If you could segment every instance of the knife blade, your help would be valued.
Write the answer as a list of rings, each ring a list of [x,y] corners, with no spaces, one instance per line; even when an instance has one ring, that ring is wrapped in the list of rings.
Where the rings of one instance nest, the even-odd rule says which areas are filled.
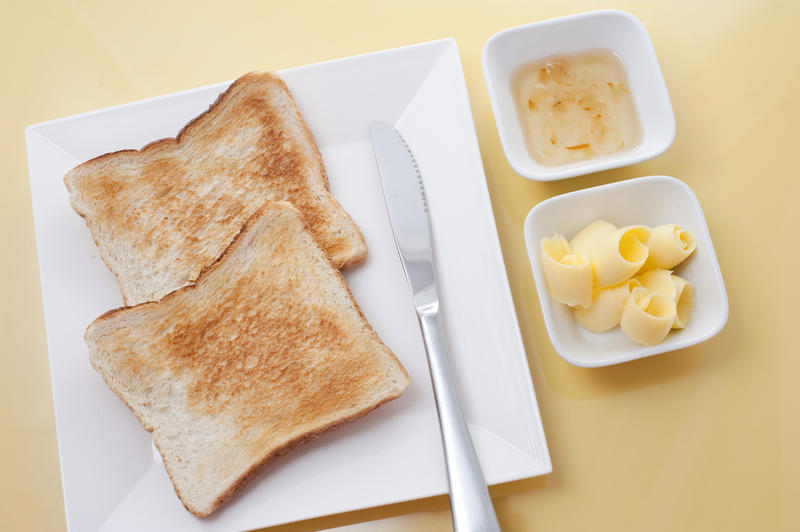
[[[469,433],[454,383],[439,305],[430,224],[424,187],[419,169],[411,151],[403,138],[392,125],[384,122],[372,122],[369,127],[375,153],[386,206],[399,256],[410,287],[426,350],[442,438],[450,495],[452,518],[456,532],[492,532],[500,530],[488,491]]]

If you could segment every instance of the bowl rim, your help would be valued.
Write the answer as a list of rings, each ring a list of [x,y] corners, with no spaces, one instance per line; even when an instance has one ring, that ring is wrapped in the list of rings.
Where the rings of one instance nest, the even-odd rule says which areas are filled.
[[[523,226],[523,237],[547,333],[552,345],[560,357],[572,365],[589,368],[609,366],[674,351],[702,343],[712,338],[722,331],[727,322],[729,314],[729,303],[723,278],[706,220],[698,199],[690,187],[679,179],[664,175],[650,175],[573,191],[549,198],[532,207],[526,216]],[[708,253],[717,290],[721,297],[721,310],[716,321],[705,333],[695,338],[676,341],[667,345],[663,343],[652,346],[640,346],[636,350],[597,360],[578,359],[573,357],[570,350],[566,349],[555,329],[554,317],[551,311],[549,297],[540,272],[541,268],[539,256],[528,244],[533,222],[539,212],[548,206],[579,197],[655,182],[660,182],[679,187],[686,193],[701,223],[700,231],[708,246]]]
[[[482,49],[481,59],[484,81],[488,92],[492,113],[506,160],[515,172],[525,178],[537,181],[554,181],[636,164],[660,156],[673,145],[676,134],[676,122],[671,100],[654,46],[645,26],[636,16],[626,11],[614,9],[600,9],[518,25],[500,30],[487,39]],[[608,16],[624,18],[635,26],[645,42],[650,61],[655,65],[657,76],[656,82],[663,87],[664,100],[669,111],[668,122],[664,127],[664,141],[649,150],[639,152],[633,150],[545,168],[556,169],[544,171],[537,169],[546,167],[535,162],[529,154],[525,161],[513,156],[509,148],[508,126],[499,112],[500,88],[494,77],[490,75],[490,52],[497,41],[511,34],[542,27],[569,23],[588,18],[602,18]],[[641,108],[636,109],[641,113]]]

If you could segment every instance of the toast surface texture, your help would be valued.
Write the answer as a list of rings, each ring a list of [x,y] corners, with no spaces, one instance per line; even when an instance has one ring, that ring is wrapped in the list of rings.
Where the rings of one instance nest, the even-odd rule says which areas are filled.
[[[356,264],[366,258],[367,248],[359,228],[329,192],[325,169],[315,142],[284,82],[273,73],[249,73],[236,80],[207,111],[186,125],[176,138],[158,140],[139,150],[124,150],[103,155],[86,162],[69,171],[64,178],[72,207],[83,216],[107,266],[116,276],[126,305],[155,300],[195,279],[203,267],[214,261],[225,249],[247,219],[266,201],[290,200],[304,215],[310,228],[337,268]]]
[[[344,281],[306,226],[301,213],[287,202],[269,202],[249,219],[220,258],[202,271],[195,283],[170,293],[161,300],[109,311],[95,320],[85,332],[92,365],[135,414],[146,430],[151,431],[176,491],[186,508],[197,516],[208,516],[266,463],[290,447],[362,415],[402,394],[409,384],[408,374],[363,316]]]

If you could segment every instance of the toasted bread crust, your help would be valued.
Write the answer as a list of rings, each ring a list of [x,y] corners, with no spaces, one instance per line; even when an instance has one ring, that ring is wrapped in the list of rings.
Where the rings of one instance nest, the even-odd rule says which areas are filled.
[[[164,467],[177,495],[186,509],[197,517],[204,518],[210,515],[231,498],[273,462],[280,457],[293,449],[318,438],[324,433],[355,420],[365,415],[386,403],[398,398],[402,395],[403,390],[399,390],[395,393],[384,397],[381,401],[354,414],[331,423],[316,430],[299,436],[292,440],[287,441],[285,445],[263,456],[259,461],[255,463],[211,503],[210,509],[206,511],[199,511],[194,507],[187,504],[186,499],[179,488],[171,471],[172,467],[165,460]],[[122,398],[121,393],[117,390],[109,379],[103,374],[104,380],[111,390]],[[141,418],[129,404],[125,403],[141,424],[145,426]],[[162,457],[164,453],[160,447],[158,441],[154,439],[154,443]],[[151,434],[153,429],[147,429]]]
[[[86,336],[94,366],[114,392],[124,400],[145,428],[151,432],[178,495],[188,510],[201,518],[210,514],[278,455],[333,428],[357,418],[400,395],[408,385],[408,375],[364,317],[339,271],[334,268],[313,236],[304,229],[305,220],[291,204],[281,202],[264,205],[247,222],[220,257],[202,270],[194,284],[178,289],[157,301],[106,311],[87,328]],[[182,443],[184,433],[194,434],[199,427],[216,426],[219,419],[225,430],[198,448],[209,453],[221,453],[216,463],[226,464],[228,459],[212,442],[221,437],[251,460],[235,469],[235,475],[211,483],[223,489],[198,496],[195,484],[188,464],[205,462],[205,456],[190,451],[193,443],[176,447],[175,439]],[[270,317],[277,313],[305,324],[316,319],[319,325],[278,336],[269,327]],[[247,308],[255,311],[251,337],[226,340],[239,330],[219,321],[235,324]],[[251,350],[272,353],[252,367],[219,374],[218,367],[230,368],[248,359]],[[276,311],[274,300],[266,300],[283,285],[290,303]],[[181,390],[179,406],[173,396],[165,397],[157,391],[165,378],[171,391]],[[201,350],[223,335],[225,347],[204,355]],[[188,427],[164,426],[181,420],[186,412],[203,422],[183,421]],[[301,261],[304,273],[295,276],[296,264],[282,264],[287,257]],[[276,441],[271,431],[281,426],[290,432]],[[284,412],[285,419],[272,426],[264,420]],[[281,397],[269,396],[276,378]],[[302,366],[309,364],[326,370],[308,373]],[[231,296],[242,305],[225,307]],[[158,417],[162,411],[174,411],[171,418]],[[231,390],[241,390],[242,399],[230,395]],[[289,405],[283,411],[275,408],[282,401]]]
[[[126,305],[153,300],[195,279],[201,268],[215,259],[225,249],[241,226],[266,200],[289,200],[304,213],[310,228],[338,268],[363,262],[367,252],[363,236],[354,222],[330,194],[322,158],[312,136],[283,80],[271,73],[249,73],[236,80],[206,111],[184,126],[176,137],[157,140],[138,150],[122,150],[98,156],[72,169],[64,178],[73,208],[84,218],[107,266],[116,276]]]
[[[358,412],[322,427],[318,430],[299,436],[293,440],[289,441],[282,447],[263,457],[260,462],[256,463],[249,469],[234,483],[212,503],[212,509],[205,513],[197,513],[183,503],[187,509],[197,517],[207,517],[233,496],[238,490],[242,488],[275,460],[293,449],[318,438],[324,433],[355,420],[365,415],[386,403],[398,398],[402,395],[403,390],[398,390],[397,392],[386,396],[376,403]]]

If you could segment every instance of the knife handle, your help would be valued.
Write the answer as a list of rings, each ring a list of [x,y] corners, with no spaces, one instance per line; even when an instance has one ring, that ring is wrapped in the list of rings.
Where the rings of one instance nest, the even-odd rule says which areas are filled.
[[[424,339],[442,436],[449,487],[452,516],[455,532],[499,532],[500,528],[472,442],[459,401],[449,361],[449,356],[437,303],[428,307],[419,309],[417,313]]]

